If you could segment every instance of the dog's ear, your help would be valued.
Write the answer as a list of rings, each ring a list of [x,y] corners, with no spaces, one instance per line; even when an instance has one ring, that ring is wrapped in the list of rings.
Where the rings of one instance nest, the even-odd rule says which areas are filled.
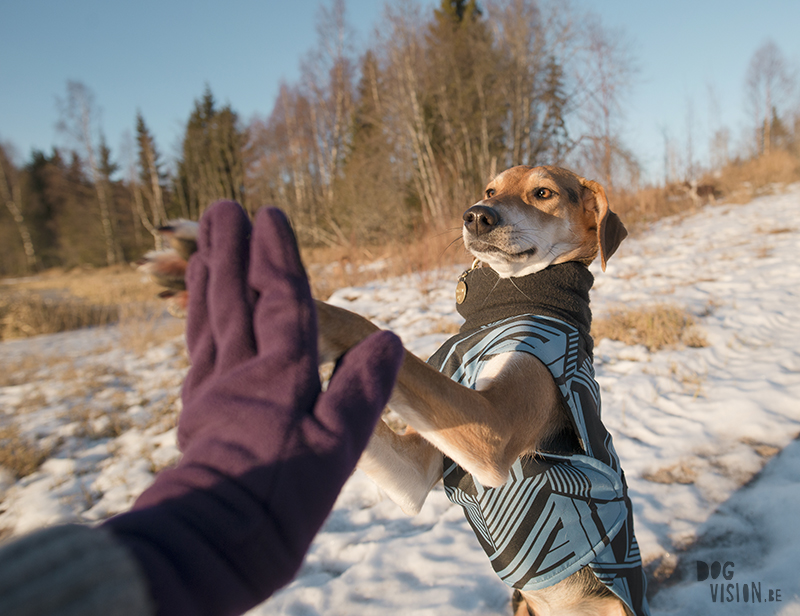
[[[628,233],[617,214],[610,210],[604,189],[598,182],[581,178],[580,183],[583,188],[582,201],[583,207],[594,214],[596,222],[600,256],[602,268],[605,272],[607,262],[617,249]]]

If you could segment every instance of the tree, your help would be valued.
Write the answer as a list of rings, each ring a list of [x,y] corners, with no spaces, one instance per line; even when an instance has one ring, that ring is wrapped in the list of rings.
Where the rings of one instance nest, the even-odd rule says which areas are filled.
[[[608,190],[612,188],[618,175],[624,172],[635,177],[639,170],[632,153],[623,145],[622,136],[623,115],[622,106],[631,86],[632,77],[635,71],[630,54],[621,35],[604,29],[597,18],[587,21],[585,35],[585,61],[582,67],[581,83],[587,99],[581,104],[581,115],[584,125],[580,154],[584,165],[603,180]]]
[[[39,262],[30,231],[23,212],[22,191],[17,171],[12,164],[5,148],[0,143],[0,195],[15,224],[19,234],[25,256],[25,267],[28,272],[35,271],[38,267]]]
[[[499,75],[494,93],[503,105],[503,150],[500,163],[505,167],[521,164],[563,164],[576,145],[576,139],[572,138],[571,118],[583,99],[576,58],[583,59],[579,52],[584,39],[568,6],[554,3],[544,5],[536,0],[487,0],[488,20],[492,25],[499,57],[496,69]]]
[[[386,3],[385,8],[385,21],[389,26],[379,32],[379,60],[384,68],[386,95],[382,111],[384,127],[394,144],[397,163],[407,171],[424,223],[438,227],[446,217],[447,190],[434,149],[431,126],[424,104],[426,93],[425,73],[428,63],[420,33],[424,28],[422,20],[416,7],[407,3],[392,5]]]
[[[759,47],[752,57],[745,77],[745,87],[748,107],[753,116],[755,125],[755,147],[757,154],[769,154],[772,147],[772,133],[773,117],[779,117],[780,108],[794,90],[796,83],[795,70],[790,67],[781,50],[773,41],[769,40]]]
[[[219,110],[209,86],[197,101],[188,121],[182,147],[182,155],[178,163],[177,179],[175,190],[182,207],[190,219],[197,219],[205,208],[217,199],[231,199],[239,201],[243,206],[247,205],[244,192],[244,169],[243,152],[247,139],[245,131],[240,127],[238,116],[228,104]]]
[[[246,178],[248,195],[259,203],[271,203],[282,208],[288,213],[300,242],[317,245],[321,241],[317,208],[317,199],[320,192],[317,182],[316,163],[316,149],[309,111],[309,103],[298,87],[282,83],[272,111],[266,119],[254,118],[248,128],[249,139],[246,150],[248,174]]]
[[[460,208],[473,198],[494,173],[502,146],[502,123],[503,109],[500,99],[493,94],[500,79],[497,69],[499,58],[489,26],[476,0],[442,0],[427,30],[425,41],[427,58],[424,106],[429,119],[433,147],[446,182],[450,187],[449,201]]]
[[[341,173],[348,147],[347,139],[353,111],[353,78],[354,54],[351,44],[352,30],[346,19],[345,0],[332,0],[331,8],[320,6],[317,22],[317,46],[302,63],[302,92],[308,103],[310,127],[313,135],[314,156],[316,163],[315,185],[319,188],[319,225],[317,229],[318,238],[329,244],[346,243],[347,239],[338,220],[335,190]]]
[[[95,265],[107,264],[106,245],[93,184],[87,176],[86,165],[77,152],[54,149],[50,156],[35,150],[25,167],[23,190],[31,233],[38,248],[37,253],[44,267],[58,266],[71,267],[87,263]]]
[[[368,50],[362,61],[349,134],[347,152],[336,189],[338,206],[336,212],[338,222],[347,238],[360,245],[373,245],[393,237],[400,238],[413,227],[414,216],[409,216],[405,203],[407,178],[403,174],[403,170],[393,161],[394,149],[389,136],[383,127],[382,112],[385,95],[384,86],[376,56]]]
[[[564,69],[555,56],[551,54],[544,69],[544,87],[539,99],[543,108],[542,112],[543,116],[538,133],[539,137],[531,149],[532,156],[536,161],[544,154],[550,164],[562,164],[572,147],[566,122],[566,118],[569,111],[569,96],[566,90]]]
[[[164,201],[164,190],[162,184],[165,178],[161,168],[160,156],[153,137],[150,132],[141,113],[137,111],[136,124],[136,140],[138,152],[138,177],[130,177],[137,211],[142,225],[152,235],[156,249],[161,249],[163,245],[163,238],[158,228],[166,223],[168,218]],[[145,209],[143,200],[149,203],[150,214]]]
[[[283,84],[269,118],[251,121],[246,152],[248,193],[286,208],[303,243],[342,244],[404,231],[420,222],[439,229],[479,193],[484,183],[501,168],[518,164],[577,163],[608,179],[625,171],[636,173],[636,163],[621,141],[622,105],[633,71],[628,53],[616,34],[578,18],[561,4],[540,5],[539,0],[484,0],[442,0],[426,15],[411,1],[385,4],[384,24],[369,51],[357,62],[350,46],[343,0],[335,0],[319,14],[317,46],[302,64],[302,79],[296,84]]]
[[[108,184],[108,177],[103,176],[95,145],[96,121],[96,111],[93,94],[83,83],[72,81],[67,81],[67,98],[58,100],[61,114],[59,125],[60,130],[68,135],[81,149],[89,169],[97,199],[105,244],[107,265],[112,265],[123,259],[121,246],[114,232],[113,213]]]
[[[708,107],[709,120],[708,121],[711,136],[709,142],[709,161],[711,169],[721,169],[729,163],[730,153],[730,130],[720,122],[722,115],[718,95],[715,86],[710,83],[707,85]]]

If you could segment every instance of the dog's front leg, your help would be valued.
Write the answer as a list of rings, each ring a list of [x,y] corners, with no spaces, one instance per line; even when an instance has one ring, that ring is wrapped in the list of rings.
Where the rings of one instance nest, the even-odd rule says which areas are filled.
[[[558,390],[546,366],[533,356],[525,353],[508,354],[509,358],[501,358],[504,367],[475,390],[462,386],[407,352],[388,405],[424,438],[474,476],[486,487],[497,487],[505,482],[512,464],[524,453],[534,450],[549,436],[557,432],[564,426],[565,418],[561,410]]]
[[[379,421],[366,449],[359,460],[358,467],[385,491],[387,495],[409,515],[414,515],[419,512],[429,492],[442,476],[443,461],[441,453],[410,427],[402,435],[395,433],[384,421]]]
[[[388,406],[396,412],[426,440],[473,475],[486,487],[494,487],[504,484],[511,466],[520,455],[534,449],[546,437],[561,428],[563,421],[557,389],[547,367],[530,354],[518,353],[480,391],[461,386],[407,351]],[[333,361],[379,328],[362,317],[343,309],[319,302],[317,306],[320,334],[320,356]]]
[[[314,302],[318,321],[318,351],[320,363],[335,362],[351,348],[374,332],[379,331],[378,327],[363,317],[344,309],[336,307],[318,300]]]
[[[394,432],[382,419],[377,424],[374,432],[357,466],[386,492],[389,497],[409,515],[418,513],[431,489],[441,477],[443,464],[441,453],[409,426],[403,435]],[[357,314],[320,302],[316,302],[319,326],[319,354],[321,363],[336,361],[349,349],[378,329],[375,325]]]

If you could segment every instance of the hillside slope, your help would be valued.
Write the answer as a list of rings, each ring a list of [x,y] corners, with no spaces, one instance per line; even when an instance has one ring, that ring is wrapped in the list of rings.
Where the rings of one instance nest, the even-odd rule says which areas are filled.
[[[701,348],[679,347],[657,351],[603,339],[595,348],[595,365],[603,397],[603,415],[625,469],[635,512],[637,535],[648,570],[660,580],[673,576],[653,600],[654,613],[707,614],[714,604],[711,584],[762,583],[763,603],[738,601],[722,608],[725,614],[800,614],[800,577],[795,573],[800,536],[795,519],[800,490],[800,445],[793,441],[800,431],[800,265],[796,259],[800,238],[800,186],[779,195],[760,198],[744,206],[710,206],[690,217],[662,221],[644,235],[625,241],[604,274],[597,269],[591,305],[597,318],[617,308],[666,303],[692,312],[708,345]],[[1,427],[23,442],[37,442],[47,459],[38,470],[18,481],[8,473],[0,475],[0,529],[10,535],[61,521],[96,521],[124,509],[152,479],[153,472],[177,459],[173,426],[180,382],[186,369],[181,339],[168,340],[138,357],[124,349],[118,329],[111,327],[0,344],[0,362],[9,369],[0,389]],[[408,518],[363,475],[357,472],[347,484],[326,526],[315,541],[298,579],[251,614],[366,615],[385,609],[398,614],[508,615],[508,589],[496,578],[460,510],[449,503],[440,488],[433,492],[418,517]],[[452,297],[457,271],[440,271],[336,291],[331,301],[361,313],[398,333],[411,350],[426,357],[460,325]],[[735,577],[697,582],[695,560],[735,562]],[[780,590],[780,601],[768,602],[769,590]],[[744,487],[768,463],[759,479]]]

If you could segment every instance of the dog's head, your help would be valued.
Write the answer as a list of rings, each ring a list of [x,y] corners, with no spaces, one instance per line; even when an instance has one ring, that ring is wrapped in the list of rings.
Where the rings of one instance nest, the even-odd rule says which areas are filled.
[[[604,271],[608,260],[627,235],[627,231],[617,215],[609,209],[604,190],[597,182],[587,180],[565,169],[547,166],[536,167],[518,166],[502,172],[487,184],[483,199],[464,212],[463,238],[466,247],[476,258],[492,267],[502,278],[517,277],[537,272],[553,264],[576,261],[589,265],[599,253]]]

